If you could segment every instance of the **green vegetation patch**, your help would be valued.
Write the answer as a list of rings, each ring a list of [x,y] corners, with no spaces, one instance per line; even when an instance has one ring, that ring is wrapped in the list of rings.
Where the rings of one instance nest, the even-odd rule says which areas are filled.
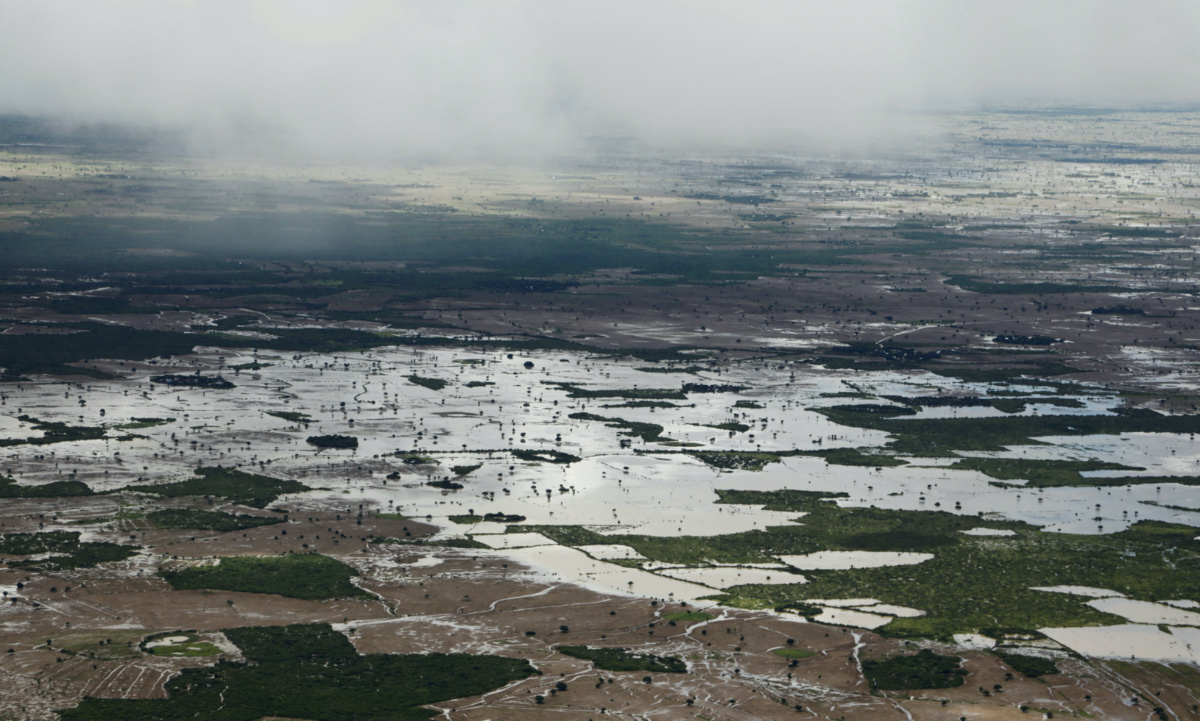
[[[149,382],[177,388],[230,389],[237,387],[233,383],[228,381],[221,376],[203,376],[197,371],[195,375],[170,374],[151,376]]]
[[[0,498],[40,498],[93,496],[93,492],[85,483],[78,481],[58,481],[32,486],[21,486],[12,478],[5,476],[0,476]]]
[[[766,407],[759,402],[744,400],[739,400],[734,403],[734,408],[753,409],[763,409]]]
[[[247,370],[252,371],[256,371],[270,367],[274,364],[268,363],[262,363],[255,361],[228,366],[235,371]]]
[[[707,370],[699,366],[692,365],[690,366],[674,366],[652,367],[638,367],[634,370],[647,373],[672,374],[678,373],[691,374],[696,374]]]
[[[699,622],[711,620],[713,616],[707,613],[698,611],[680,611],[663,615],[664,620],[670,621]]]
[[[319,435],[306,438],[307,443],[321,449],[355,449],[359,446],[357,437],[345,435],[333,434]]]
[[[1135,599],[1150,601],[1189,597],[1200,584],[1200,531],[1191,526],[1143,521],[1112,535],[1044,533],[1029,524],[935,511],[911,511],[837,506],[830,499],[847,495],[795,490],[771,491],[719,490],[720,502],[762,506],[768,510],[806,514],[793,523],[740,533],[711,536],[622,536],[622,542],[650,560],[681,565],[768,563],[786,555],[855,550],[927,552],[934,558],[914,565],[803,572],[808,584],[749,584],[738,587],[736,595],[718,596],[722,603],[753,608],[804,609],[811,599],[870,598],[922,610],[925,616],[895,619],[878,631],[891,637],[936,638],[1000,627],[1034,633],[1036,628],[1110,625],[1124,623],[1119,617],[1093,609],[1075,596],[1030,590],[1034,587],[1074,585],[1111,589]],[[561,544],[576,546],[611,542],[610,538],[577,526],[535,526],[522,529],[541,533]],[[980,527],[1014,531],[1013,536],[972,536],[961,532]]]
[[[440,391],[449,383],[442,379],[424,377],[414,374],[405,377],[412,383],[434,391]]]
[[[742,423],[734,422],[725,422],[727,423],[715,424],[697,424],[698,426],[733,432],[745,432],[751,430],[751,426]]]
[[[674,389],[591,389],[565,382],[543,381],[545,385],[550,385],[565,391],[570,398],[583,398],[592,399],[617,398],[635,400],[686,400],[687,396],[683,391]]]
[[[166,699],[84,699],[77,708],[60,712],[64,721],[176,721],[201,717],[210,721],[256,721],[268,717],[309,719],[313,721],[420,721],[438,714],[421,706],[481,694],[537,673],[525,660],[462,654],[358,654],[348,639],[325,624],[281,626],[226,629],[225,636],[242,650],[246,663],[219,661],[213,666],[185,669],[165,685]]]
[[[772,653],[783,658],[790,659],[803,659],[815,656],[815,652],[809,650],[791,647],[780,647],[772,650]]]
[[[61,422],[43,421],[25,414],[18,415],[18,420],[31,424],[35,430],[41,431],[43,435],[39,437],[30,437],[23,439],[0,439],[0,447],[22,445],[46,445],[65,442],[72,442],[103,439],[107,437],[107,429],[103,426],[74,426]]]
[[[962,686],[967,672],[962,666],[962,659],[955,656],[939,655],[928,649],[923,649],[914,655],[898,655],[881,661],[865,659],[862,663],[864,674],[874,689],[883,690],[937,689]]]
[[[967,458],[953,463],[950,468],[978,471],[990,477],[1002,480],[1026,480],[1029,487],[1040,487],[1109,485],[1109,481],[1120,480],[1123,486],[1130,479],[1094,478],[1083,477],[1082,472],[1107,470],[1142,471],[1144,468],[1094,460],[1080,461],[995,458]]]
[[[559,464],[568,464],[583,460],[579,456],[555,450],[533,450],[511,449],[508,451],[514,456],[522,460],[532,462],[547,462]]]
[[[1060,673],[1055,661],[1051,659],[1021,654],[1011,653],[996,650],[992,651],[1006,664],[1026,677],[1033,678]]]
[[[223,557],[217,565],[188,567],[176,570],[163,570],[158,574],[176,589],[205,589],[275,594],[298,599],[375,598],[351,583],[349,579],[358,575],[355,569],[333,558],[314,553],[262,557],[248,556]]]
[[[312,490],[307,486],[295,480],[283,480],[220,466],[197,468],[195,477],[181,481],[162,484],[129,486],[129,490],[167,497],[194,496],[220,496],[230,501],[262,509],[282,495]]]
[[[117,425],[113,428],[120,430],[135,430],[165,425],[175,422],[176,418],[133,417],[131,422]]]
[[[470,465],[457,465],[450,467],[453,473],[458,476],[462,476],[467,475],[482,467],[482,464],[472,464]]]
[[[577,412],[569,415],[570,419],[603,422],[607,427],[624,429],[619,435],[640,438],[646,442],[662,442],[671,441],[672,439],[662,436],[663,427],[657,424],[627,421],[623,419],[602,416],[585,412]]]
[[[78,532],[53,531],[34,533],[17,533],[0,536],[0,553],[21,556],[30,556],[44,554],[54,554],[42,560],[7,561],[7,566],[55,571],[91,567],[101,563],[121,561],[135,555],[140,547],[103,542],[80,543]]]
[[[685,453],[713,467],[723,469],[761,471],[766,465],[781,461],[781,455],[776,453],[760,452],[728,451],[685,451]]]
[[[156,656],[169,657],[193,657],[216,656],[222,653],[220,648],[209,642],[201,641],[199,635],[193,632],[174,631],[176,632],[160,633],[147,637],[140,647],[144,651]],[[167,639],[172,639],[168,642],[163,642]]]
[[[282,523],[282,518],[199,510],[168,509],[151,512],[145,518],[157,528],[164,529],[191,529],[217,531],[223,533]]]
[[[892,467],[906,465],[907,461],[891,455],[876,453],[868,453],[856,448],[842,448],[836,449],[802,452],[798,455],[818,456],[825,459],[828,464],[837,465],[869,467]]]
[[[585,646],[571,646],[565,645],[553,647],[556,651],[572,657],[593,662],[596,668],[611,671],[640,671],[674,673],[687,673],[687,667],[684,661],[675,657],[664,657],[651,654],[635,654],[624,648],[593,648]]]
[[[306,423],[312,420],[310,416],[304,413],[289,411],[266,411],[267,415],[273,416],[293,423]]]
[[[887,445],[888,450],[903,455],[935,457],[954,457],[954,451],[1001,451],[1012,445],[1039,444],[1033,438],[1049,436],[1110,435],[1135,432],[1156,433],[1200,433],[1200,415],[1164,415],[1148,409],[1121,408],[1108,415],[1053,415],[981,418],[947,418],[911,419],[894,417],[909,409],[887,406],[872,410],[859,404],[814,409],[841,425],[884,431],[898,437]]]
[[[488,513],[481,516],[476,514],[462,515],[452,515],[448,516],[449,520],[456,523],[463,524],[473,524],[482,522],[511,523],[520,523],[525,521],[527,517],[516,514],[508,514],[496,512],[497,513]]]

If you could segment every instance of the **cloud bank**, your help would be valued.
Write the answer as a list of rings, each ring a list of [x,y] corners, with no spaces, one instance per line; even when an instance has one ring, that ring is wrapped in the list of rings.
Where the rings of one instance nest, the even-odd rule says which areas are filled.
[[[340,157],[556,152],[616,136],[664,147],[696,145],[760,148],[844,141],[901,131],[903,114],[931,106],[967,107],[991,103],[1200,104],[1200,0],[1005,0],[857,0],[853,2],[672,0],[403,2],[364,0],[8,0],[0,5],[0,112],[56,116],[79,122],[126,122],[187,128],[214,143]]]

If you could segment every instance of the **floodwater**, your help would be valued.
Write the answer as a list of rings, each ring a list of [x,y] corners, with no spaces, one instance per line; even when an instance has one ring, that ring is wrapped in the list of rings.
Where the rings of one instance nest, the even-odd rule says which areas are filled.
[[[802,575],[791,573],[786,570],[770,570],[732,567],[694,568],[670,568],[657,571],[660,575],[710,586],[714,588],[723,589],[746,584],[800,584],[808,582]]]
[[[1157,625],[1128,624],[1117,626],[1069,628],[1045,628],[1040,630],[1050,638],[1082,654],[1097,657],[1136,659],[1152,659],[1190,663],[1200,663],[1200,629],[1187,627],[1169,627],[1169,632],[1161,631]]]
[[[1121,616],[1134,623],[1200,626],[1200,614],[1163,604],[1122,598],[1105,598],[1087,602],[1088,605],[1100,611]]]
[[[107,440],[6,447],[0,457],[0,470],[29,485],[77,478],[98,491],[183,477],[199,466],[219,464],[303,481],[316,490],[280,500],[283,507],[344,507],[424,518],[442,528],[440,536],[470,536],[547,576],[610,592],[692,601],[739,583],[802,583],[804,577],[774,567],[686,567],[646,564],[655,573],[604,562],[640,557],[621,540],[622,535],[713,536],[805,521],[802,514],[718,502],[718,490],[799,490],[849,494],[839,505],[906,510],[941,510],[969,516],[1026,521],[1053,531],[1111,534],[1141,519],[1199,524],[1200,487],[1169,483],[1120,487],[1004,488],[983,474],[950,468],[946,459],[909,459],[910,465],[883,468],[834,466],[817,457],[788,457],[759,471],[715,469],[681,452],[684,448],[748,451],[818,450],[885,445],[885,433],[839,426],[813,409],[832,405],[883,401],[849,396],[927,396],[942,392],[986,395],[989,390],[1045,393],[1033,386],[968,383],[921,373],[838,371],[774,360],[717,365],[698,355],[696,373],[647,373],[644,361],[564,352],[515,353],[397,348],[350,354],[266,354],[209,347],[192,356],[160,361],[153,372],[138,371],[129,379],[75,384],[47,378],[0,388],[0,439],[21,439],[42,434],[18,415],[73,424],[118,426],[139,418],[174,419],[160,426],[111,431]],[[1098,460],[1137,466],[1145,471],[1095,472],[1091,476],[1200,474],[1200,444],[1187,435],[1127,433],[1122,435],[1050,437],[990,455],[1007,458]],[[448,516],[497,512],[525,516],[525,525],[579,525],[613,540],[575,551],[537,533],[505,533],[508,523],[455,524]],[[625,398],[577,398],[549,382],[574,384],[587,390],[678,389],[684,383],[744,386],[739,391],[695,392],[665,408],[625,407]],[[924,562],[933,555],[912,553],[824,552],[780,559],[797,570],[844,569]],[[829,599],[821,619],[871,628],[919,610]],[[153,373],[190,373],[223,374],[237,390],[186,389],[149,383]],[[663,436],[691,446],[648,443],[602,421],[569,418],[579,413],[663,426]],[[1121,400],[1096,388],[1077,410],[1032,403],[1022,413],[1110,413]],[[304,438],[330,432],[358,437],[357,450],[316,450]],[[509,449],[552,450],[583,457],[571,465],[520,460]],[[920,417],[968,417],[999,414],[993,409],[939,407],[922,409]],[[437,392],[406,380],[410,374],[448,381]],[[302,413],[312,418],[306,426],[266,414],[266,410]],[[418,451],[434,462],[409,466],[392,454]],[[465,488],[448,492],[425,483],[450,477]],[[266,367],[236,373],[228,367],[257,360]],[[971,535],[1009,535],[1005,530],[980,528]],[[1055,590],[1100,598],[1116,593]],[[750,427],[743,431],[714,428],[731,422]],[[480,466],[460,478],[453,467]]]
[[[934,558],[934,554],[909,552],[836,551],[824,551],[809,554],[780,556],[781,560],[788,565],[801,570],[842,570],[858,568],[870,568],[887,566],[914,565]]]

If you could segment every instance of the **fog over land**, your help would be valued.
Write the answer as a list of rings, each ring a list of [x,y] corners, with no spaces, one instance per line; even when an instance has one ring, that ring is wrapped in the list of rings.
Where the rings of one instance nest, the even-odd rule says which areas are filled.
[[[0,6],[0,26],[8,29],[0,46],[0,112],[58,116],[80,122],[119,121],[184,128],[204,147],[249,148],[342,158],[561,152],[617,136],[668,148],[694,145],[763,148],[894,143],[914,132],[911,110],[1035,102],[1107,104],[1200,102],[1200,4],[1193,0],[1018,2],[990,3],[947,0],[728,3],[715,1],[436,3],[313,0],[60,2],[11,0]]]

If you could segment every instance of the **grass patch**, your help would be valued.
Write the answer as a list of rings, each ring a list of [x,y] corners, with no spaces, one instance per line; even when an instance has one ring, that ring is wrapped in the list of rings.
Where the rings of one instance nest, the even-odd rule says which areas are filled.
[[[359,446],[357,437],[345,435],[331,434],[324,435],[312,436],[306,438],[306,443],[321,449],[355,449]]]
[[[992,651],[1006,664],[1026,677],[1035,678],[1045,675],[1058,674],[1060,671],[1053,659],[997,651]]]
[[[1135,432],[1184,434],[1200,432],[1200,415],[1164,415],[1148,409],[1120,408],[1111,415],[1062,416],[1056,415],[983,418],[902,419],[896,417],[912,410],[892,406],[870,407],[848,405],[814,409],[841,425],[884,431],[898,437],[887,445],[887,449],[902,455],[937,457],[954,457],[954,451],[1000,451],[1014,445],[1038,444],[1034,437],[1051,436],[1109,435]]]
[[[695,424],[701,427],[705,427],[732,432],[745,432],[751,430],[751,426],[745,424],[734,422],[726,422],[728,423],[714,424]]]
[[[863,672],[873,689],[884,690],[935,689],[959,687],[963,685],[967,671],[961,667],[962,659],[958,657],[935,654],[930,649],[922,649],[917,654],[896,656],[881,661],[867,660],[862,661]]]
[[[601,399],[606,398],[617,398],[635,400],[686,400],[687,396],[683,391],[674,389],[607,389],[599,390],[585,388],[574,384],[563,382],[543,381],[544,384],[553,386],[566,392],[569,398]]]
[[[763,409],[766,407],[758,402],[745,400],[739,400],[734,403],[734,408],[751,409]]]
[[[197,566],[174,570],[165,570],[158,573],[175,589],[204,589],[275,594],[298,599],[375,598],[351,583],[349,579],[358,575],[356,570],[340,561],[320,554],[308,553],[264,557],[242,556],[220,558],[220,563],[214,566]]]
[[[651,654],[635,654],[624,648],[593,648],[585,646],[564,646],[553,647],[556,651],[571,657],[590,661],[599,669],[613,671],[639,671],[673,673],[687,673],[687,667],[684,661],[675,657],[664,657]]]
[[[620,418],[612,418],[584,412],[577,412],[569,415],[568,417],[575,420],[594,421],[603,422],[607,427],[624,429],[619,435],[640,438],[646,442],[663,442],[673,440],[661,435],[664,429],[661,425],[649,423],[627,421]]]
[[[226,721],[256,721],[263,718],[302,718],[314,721],[420,721],[438,715],[423,705],[481,694],[534,674],[536,670],[524,660],[462,654],[358,654],[346,637],[323,624],[227,629],[224,635],[242,651],[247,663],[219,661],[213,666],[186,669],[165,684],[167,699],[84,699],[77,708],[60,711],[63,721],[163,721],[198,718]]]
[[[775,453],[761,452],[721,451],[685,451],[685,453],[713,467],[723,469],[761,471],[766,465],[781,461],[781,456]]]
[[[1027,480],[1027,487],[1048,487],[1102,485],[1112,479],[1102,478],[1087,478],[1080,474],[1086,471],[1115,470],[1138,471],[1146,469],[1095,460],[1081,461],[992,458],[966,458],[952,464],[950,468],[978,471],[990,477],[1002,480]]]
[[[698,611],[680,611],[663,615],[664,620],[671,621],[698,622],[711,620],[713,616],[707,613]]]
[[[434,391],[441,391],[449,383],[442,379],[423,377],[415,374],[406,376],[407,381]]]
[[[312,420],[310,416],[304,413],[289,411],[266,411],[267,415],[275,417],[294,423],[307,423]]]
[[[274,364],[268,363],[262,363],[255,361],[249,362],[229,366],[232,370],[239,371],[245,370],[252,371],[256,371],[270,367]]]
[[[78,481],[58,481],[32,486],[21,486],[13,479],[6,476],[0,476],[0,498],[42,498],[92,496],[93,492],[85,483]]]
[[[307,486],[295,480],[283,480],[220,466],[197,468],[195,477],[181,481],[163,484],[130,486],[125,489],[166,497],[195,496],[219,496],[233,502],[263,509],[282,495],[312,490]]]
[[[571,454],[554,450],[533,450],[509,449],[509,452],[515,457],[521,460],[532,462],[547,462],[559,464],[569,464],[582,460],[582,458]]]
[[[894,467],[904,465],[908,462],[894,456],[875,453],[864,453],[861,449],[851,448],[836,449],[802,452],[798,455],[818,456],[825,459],[827,463],[834,465],[869,467]]]
[[[151,512],[145,518],[157,528],[164,529],[191,529],[215,531],[224,533],[275,524],[284,522],[281,518],[198,510],[168,509]]]
[[[678,373],[691,374],[696,374],[707,370],[699,366],[692,365],[684,367],[673,366],[661,367],[638,367],[634,370],[647,373],[670,374]]]
[[[103,426],[73,426],[62,422],[42,421],[28,415],[23,414],[18,416],[18,420],[31,424],[35,430],[41,431],[43,435],[39,437],[30,437],[23,439],[0,439],[0,447],[22,445],[46,445],[65,442],[72,442],[103,439],[107,437],[107,429]]]
[[[44,554],[55,554],[42,560],[16,561],[8,558],[7,565],[13,568],[24,568],[57,571],[91,567],[101,563],[121,561],[135,555],[140,547],[103,542],[80,543],[79,532],[53,531],[34,533],[17,533],[0,536],[0,552],[7,555],[28,556]]]
[[[115,429],[122,430],[135,430],[159,426],[173,423],[177,419],[171,418],[133,417],[131,422],[114,426]]]
[[[170,374],[151,376],[149,382],[177,388],[223,389],[232,389],[236,386],[219,375],[215,376],[202,376],[198,372],[193,375]]]
[[[216,656],[222,653],[220,648],[209,642],[201,641],[199,636],[195,633],[178,631],[155,634],[147,638],[141,645],[142,650],[155,656],[168,657],[193,657]],[[169,637],[184,637],[184,640],[158,644],[151,646],[149,642]]]
[[[457,465],[450,467],[453,473],[458,476],[465,476],[482,467],[482,464],[474,464],[470,465]]]

